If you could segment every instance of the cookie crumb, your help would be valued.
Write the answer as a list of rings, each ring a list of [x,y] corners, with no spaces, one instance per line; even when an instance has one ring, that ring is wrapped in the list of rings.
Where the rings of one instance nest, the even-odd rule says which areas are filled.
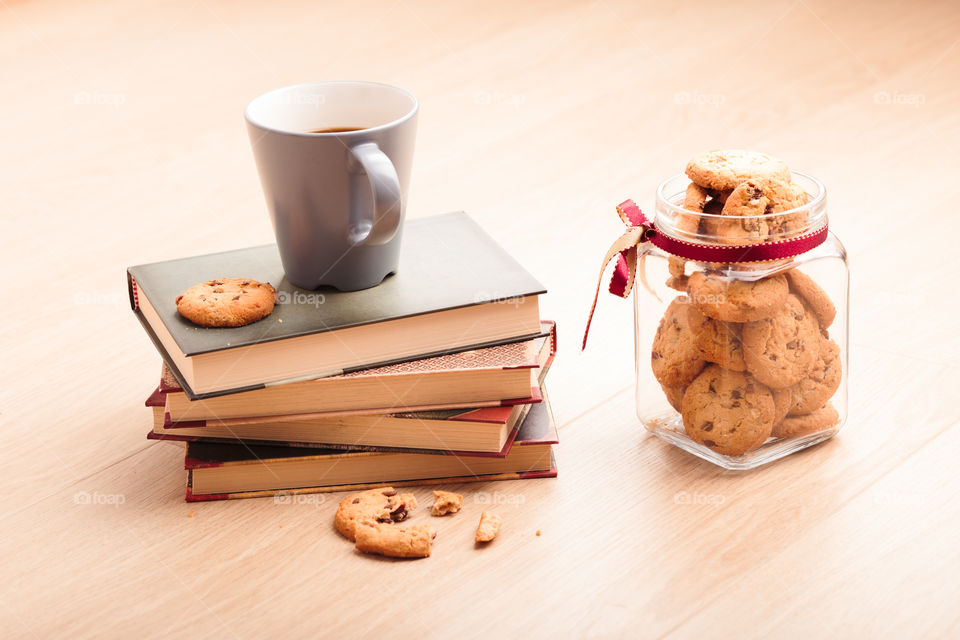
[[[536,536],[539,537],[541,536],[541,530],[537,529],[539,530],[536,530]]]
[[[482,512],[476,533],[475,542],[488,542],[494,539],[497,535],[502,524],[503,518],[499,515],[487,512]]]
[[[195,514],[195,510],[193,509],[191,509],[188,514],[188,517],[192,518]]]
[[[462,506],[462,495],[457,493],[438,490],[433,491],[435,500],[430,513],[434,516],[442,516],[459,512]]]

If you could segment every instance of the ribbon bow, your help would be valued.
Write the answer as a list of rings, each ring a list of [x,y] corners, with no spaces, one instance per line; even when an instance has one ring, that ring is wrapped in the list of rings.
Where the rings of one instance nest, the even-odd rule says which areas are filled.
[[[823,243],[828,235],[827,223],[813,231],[797,237],[749,245],[711,245],[688,242],[658,231],[654,223],[648,220],[633,200],[629,199],[617,206],[617,213],[628,229],[611,246],[604,258],[584,334],[582,349],[585,348],[590,327],[597,303],[604,272],[610,261],[617,255],[617,262],[609,286],[609,292],[624,299],[629,296],[635,283],[640,247],[648,242],[669,254],[689,260],[719,263],[757,262],[789,258],[806,252]]]
[[[618,255],[617,263],[608,288],[611,293],[622,298],[628,297],[635,282],[639,245],[652,240],[657,234],[656,228],[645,216],[633,200],[628,199],[616,207],[618,215],[627,227],[626,231],[612,244],[603,260],[594,298],[590,310],[584,334],[582,349],[585,348],[590,327],[598,300],[604,272],[614,256]]]

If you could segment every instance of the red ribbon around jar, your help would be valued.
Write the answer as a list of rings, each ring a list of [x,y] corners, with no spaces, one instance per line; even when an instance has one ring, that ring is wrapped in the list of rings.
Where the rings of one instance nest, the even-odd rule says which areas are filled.
[[[648,242],[667,253],[684,259],[702,262],[725,263],[760,262],[791,258],[811,250],[824,242],[828,234],[828,227],[826,223],[814,231],[795,237],[757,244],[741,245],[711,245],[687,242],[658,231],[654,222],[648,220],[633,200],[629,199],[617,206],[617,213],[627,227],[626,232],[612,244],[604,258],[583,338],[582,349],[585,348],[590,327],[598,299],[604,271],[611,260],[617,255],[617,261],[609,286],[610,293],[626,299],[631,292],[635,281],[640,247]]]

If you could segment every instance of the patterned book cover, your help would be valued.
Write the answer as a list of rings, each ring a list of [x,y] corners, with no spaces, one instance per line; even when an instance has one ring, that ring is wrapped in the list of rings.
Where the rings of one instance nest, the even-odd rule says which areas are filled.
[[[538,376],[542,382],[544,372],[551,366],[557,350],[557,335],[556,322],[542,320],[541,325],[544,336],[531,340],[402,363],[316,380],[283,385],[282,393],[302,390],[304,394],[316,393],[322,388],[326,394],[335,394],[337,381],[365,377],[387,377],[410,375],[420,376],[432,373],[463,372],[465,376],[478,370],[541,369]],[[222,426],[329,418],[350,415],[398,414],[396,407],[351,409],[262,416],[244,416],[216,419],[173,419],[168,405],[164,426],[167,430],[182,427],[202,427],[210,423]],[[482,401],[466,399],[462,402],[407,406],[402,413],[445,411],[459,409],[499,408],[539,402],[541,398],[538,383],[531,381],[527,397]],[[159,392],[164,395],[182,393],[166,364],[163,364]],[[204,401],[209,408],[217,405],[217,399]],[[490,420],[501,420],[500,413],[490,413]],[[466,419],[482,419],[483,413]]]

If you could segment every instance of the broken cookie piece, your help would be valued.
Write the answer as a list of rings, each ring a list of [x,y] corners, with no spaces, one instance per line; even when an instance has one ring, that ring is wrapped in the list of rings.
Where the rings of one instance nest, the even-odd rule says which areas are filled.
[[[357,523],[355,531],[355,548],[362,552],[398,558],[414,558],[429,557],[431,542],[436,535],[429,525],[401,525],[380,523],[370,519],[365,519]]]
[[[432,516],[442,516],[459,512],[462,506],[462,495],[457,493],[439,490],[433,491],[435,499],[431,511]]]
[[[334,523],[337,531],[352,541],[355,541],[355,531],[359,522],[367,519],[381,523],[394,523],[404,521],[418,506],[414,494],[400,494],[391,487],[373,489],[346,497],[339,504]]]
[[[492,540],[497,536],[503,520],[502,516],[487,512],[483,512],[476,532],[475,542],[488,542]]]

